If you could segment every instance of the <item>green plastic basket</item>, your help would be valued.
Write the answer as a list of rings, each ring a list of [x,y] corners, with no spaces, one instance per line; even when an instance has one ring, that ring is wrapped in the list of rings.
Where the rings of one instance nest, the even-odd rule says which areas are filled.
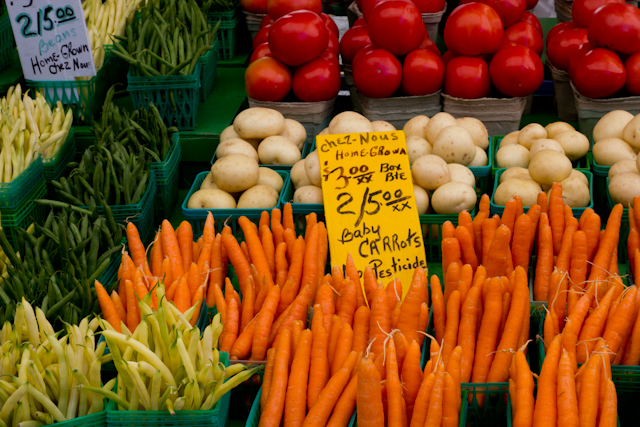
[[[491,427],[506,426],[506,422],[508,390],[508,383],[483,383],[479,384],[467,383],[462,383],[461,388],[467,392],[468,407],[466,418],[467,424],[476,427]],[[481,407],[478,402],[478,396],[484,396],[484,403]]]
[[[153,76],[133,76],[130,69],[127,78],[128,84],[127,89],[132,98],[135,110],[141,107],[148,108],[151,102],[156,106],[167,126],[176,126],[181,130],[195,130],[196,120],[200,102],[201,78],[201,66],[198,62],[192,75]]]
[[[587,209],[593,208],[594,204],[593,174],[588,171],[577,169],[586,176],[589,182],[589,189],[591,197],[590,203],[587,207],[579,208],[572,208],[573,215],[579,219],[583,212]],[[491,197],[490,208],[491,215],[495,214],[502,215],[504,210],[504,206],[497,205],[494,201],[494,193]],[[499,179],[502,174],[506,169],[497,169],[495,176],[494,188],[497,188],[499,184]],[[529,211],[529,207],[523,207],[525,213]]]
[[[235,57],[237,38],[236,29],[240,20],[240,5],[237,5],[233,10],[226,12],[213,12],[208,14],[207,18],[212,27],[220,20],[220,26],[218,30],[217,35],[221,41],[218,47],[218,53],[221,60],[229,61]]]
[[[159,197],[155,197],[155,217],[159,219],[164,218],[169,218],[173,211],[178,200],[179,183],[178,179],[179,173],[179,166],[181,158],[181,146],[179,133],[173,134],[173,141],[165,160],[162,162],[152,162],[150,168],[155,174],[156,187]]]
[[[493,156],[490,155],[493,151],[494,137],[489,137],[489,145],[487,150],[488,164],[487,166],[477,167],[469,167],[475,178],[476,182],[476,192],[479,198],[483,194],[490,194],[491,186],[493,182],[491,178],[491,173],[493,165]]]
[[[9,183],[0,183],[0,209],[9,208],[16,208],[28,199],[30,192],[40,184],[44,182],[44,171],[42,158],[39,154],[38,157],[17,177]]]
[[[118,270],[120,266],[122,258],[122,252],[118,252],[111,256],[109,264],[103,273],[97,279],[106,289],[110,289],[112,284],[116,282],[117,278]],[[126,244],[126,237],[124,237],[122,243]]]
[[[5,11],[3,16],[0,19],[0,71],[8,68],[11,64],[12,58],[11,54],[15,46],[14,38],[9,16]]]
[[[454,226],[458,226],[458,214],[449,215],[433,214],[427,214],[423,215],[419,215],[419,220],[422,227],[422,231],[425,249],[426,258],[427,262],[438,262],[442,260],[441,246],[442,238],[442,226],[446,221],[450,221]],[[470,213],[472,219],[475,215],[475,206]]]
[[[54,422],[57,427],[107,427],[107,411],[103,409],[103,411],[96,413],[61,422]]]
[[[65,142],[56,155],[52,157],[43,158],[44,177],[46,181],[57,180],[63,175],[67,168],[69,162],[71,162],[76,153],[76,145],[74,135],[74,130],[72,127],[69,131]]]
[[[102,67],[98,70],[96,75],[87,80],[55,81],[26,81],[29,87],[42,93],[49,104],[54,106],[59,100],[64,106],[68,106],[73,110],[74,125],[92,124],[94,119],[98,114],[104,102],[110,84],[110,80],[108,76],[111,60],[107,58]]]
[[[26,230],[32,223],[43,224],[46,218],[46,210],[45,206],[34,203],[33,201],[42,198],[46,193],[46,185],[42,180],[33,190],[28,193],[21,204],[14,208],[0,208],[0,223],[9,243],[13,246],[15,246],[17,230],[19,228]]]
[[[201,67],[201,73],[200,82],[201,86],[200,95],[200,102],[202,103],[206,102],[210,94],[212,93],[216,78],[217,63],[219,55],[219,48],[220,42],[218,38],[213,42],[211,49],[204,55],[200,57],[198,61]]]

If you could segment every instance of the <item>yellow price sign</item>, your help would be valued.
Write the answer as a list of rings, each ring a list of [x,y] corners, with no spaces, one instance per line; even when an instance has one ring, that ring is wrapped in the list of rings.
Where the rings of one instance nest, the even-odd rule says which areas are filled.
[[[344,265],[347,254],[351,254],[361,277],[366,265],[370,266],[384,284],[394,278],[400,279],[403,285],[403,295],[407,292],[415,267],[427,268],[423,238],[415,201],[404,131],[356,134],[322,135],[316,136],[316,144],[319,155],[323,194],[332,265]]]

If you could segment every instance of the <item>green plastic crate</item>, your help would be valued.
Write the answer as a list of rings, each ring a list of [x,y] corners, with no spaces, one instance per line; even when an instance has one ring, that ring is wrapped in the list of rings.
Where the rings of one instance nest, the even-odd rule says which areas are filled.
[[[3,15],[0,19],[0,71],[8,68],[12,60],[12,52],[15,47],[15,43],[10,20],[8,13],[5,11]]]
[[[493,156],[490,155],[493,151],[494,137],[489,136],[489,145],[487,150],[488,164],[487,166],[477,167],[469,167],[475,178],[476,182],[476,192],[478,199],[484,194],[490,194],[491,186],[493,182],[491,178],[491,173],[493,166]]]
[[[233,10],[226,12],[212,12],[207,15],[207,18],[212,27],[216,25],[217,21],[220,20],[220,26],[218,30],[217,35],[221,41],[218,47],[219,59],[227,61],[234,58],[236,50],[237,36],[236,29],[240,20],[240,5],[237,5]]]
[[[97,280],[107,289],[112,289],[111,285],[115,283],[117,279],[118,270],[120,266],[122,258],[122,252],[118,252],[111,256],[109,264],[103,273],[99,276]],[[126,245],[126,236],[121,243]]]
[[[96,413],[61,422],[54,422],[57,427],[107,427],[107,411],[103,409],[103,411]]]
[[[460,386],[467,392],[468,406],[466,418],[467,424],[476,427],[491,427],[506,426],[507,403],[508,397],[508,383],[505,382],[501,383],[484,383],[480,384],[464,383]],[[484,403],[481,407],[478,403],[478,396],[484,396]]]
[[[55,156],[46,158],[43,158],[44,177],[46,181],[57,180],[62,176],[68,167],[68,163],[72,161],[76,153],[76,145],[74,135],[74,130],[72,127],[68,133],[66,140],[63,145]]]
[[[200,102],[202,103],[206,102],[210,94],[212,93],[216,78],[217,63],[219,55],[219,48],[220,42],[218,38],[213,42],[211,49],[204,55],[200,57],[198,61],[201,67],[201,73],[200,82],[201,86],[200,95]]]
[[[179,183],[178,179],[179,173],[179,166],[181,158],[181,146],[179,133],[174,133],[172,144],[166,157],[163,162],[152,162],[150,168],[155,174],[156,187],[159,197],[155,197],[155,217],[159,219],[164,218],[169,218],[178,200]]]
[[[38,187],[40,183],[44,183],[44,171],[42,158],[39,154],[36,159],[17,177],[9,183],[0,183],[0,209],[7,209],[16,208],[29,198],[28,196],[32,189]]]
[[[437,262],[442,261],[441,245],[442,239],[442,225],[447,221],[451,221],[454,226],[458,226],[458,214],[448,215],[434,214],[419,215],[419,220],[422,227],[422,231],[425,249],[426,259],[427,262]],[[470,213],[472,219],[475,215],[475,206]]]
[[[28,193],[21,204],[14,208],[0,208],[0,223],[9,243],[13,246],[15,246],[17,230],[19,228],[26,230],[32,223],[43,224],[46,218],[46,210],[45,206],[34,203],[33,201],[44,197],[46,193],[46,184],[42,180],[33,190]]]

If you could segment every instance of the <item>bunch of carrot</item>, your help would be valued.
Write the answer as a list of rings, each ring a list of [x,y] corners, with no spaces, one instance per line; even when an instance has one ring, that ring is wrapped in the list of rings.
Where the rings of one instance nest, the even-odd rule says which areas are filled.
[[[613,427],[617,426],[617,396],[615,386],[612,380],[609,358],[601,352],[596,352],[578,369],[575,357],[575,347],[563,334],[554,336],[550,344],[537,381],[537,395],[534,401],[534,379],[523,352],[517,353],[510,368],[512,378],[509,383],[509,391],[511,402],[513,427],[586,426]],[[598,340],[595,347],[602,349],[606,346],[603,340]]]
[[[638,228],[638,224],[640,224],[640,196],[635,196],[632,202],[632,205],[628,207],[629,232],[627,242],[627,249],[631,270],[629,273],[633,275],[634,283],[640,283],[640,276],[638,273],[638,267],[639,263],[636,258],[640,255],[636,255],[636,251],[640,251],[640,231]]]

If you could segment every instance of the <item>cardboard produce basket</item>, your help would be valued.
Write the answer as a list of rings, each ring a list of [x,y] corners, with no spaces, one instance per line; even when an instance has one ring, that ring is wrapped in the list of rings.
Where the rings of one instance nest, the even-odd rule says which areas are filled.
[[[254,14],[243,10],[246,18],[247,27],[251,36],[252,41],[260,29],[260,25],[262,21],[266,14]]]
[[[371,121],[382,120],[389,122],[398,129],[402,129],[407,121],[418,115],[424,115],[431,117],[441,111],[441,92],[440,90],[432,94],[421,96],[405,96],[385,98],[370,98],[358,92],[360,106],[362,110],[362,114]]]
[[[555,0],[555,9],[557,17],[557,22],[559,23],[572,21],[572,1],[562,0]]]
[[[547,59],[546,63],[551,72],[554,88],[555,103],[557,107],[559,119],[565,121],[576,121],[578,118],[573,91],[571,87],[569,73],[558,69]]]
[[[439,25],[447,9],[447,3],[445,2],[443,10],[439,12],[433,13],[422,13],[422,18],[426,28],[428,34],[430,39],[435,43],[438,32]]]
[[[506,135],[511,132],[519,130],[520,126],[520,122],[526,103],[526,97],[464,99],[453,97],[446,94],[442,94],[444,100],[443,105],[443,110],[456,118],[467,117],[473,117],[478,119],[484,123],[489,135]]]

